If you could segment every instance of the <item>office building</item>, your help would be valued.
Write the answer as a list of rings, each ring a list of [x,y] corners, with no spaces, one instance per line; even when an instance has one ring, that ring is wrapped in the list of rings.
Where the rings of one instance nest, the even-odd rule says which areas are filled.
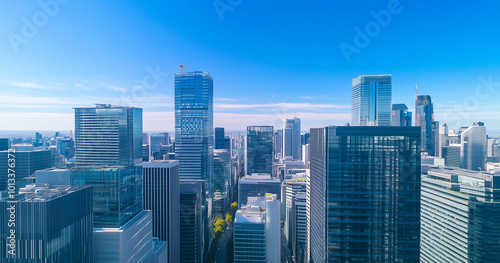
[[[412,125],[412,113],[408,111],[408,107],[404,104],[393,104],[392,107],[392,126],[404,126],[411,127]]]
[[[268,174],[252,174],[241,178],[239,181],[238,198],[238,203],[239,207],[246,204],[248,197],[263,197],[267,193],[276,194],[278,200],[281,200],[281,182],[278,178],[273,178]]]
[[[307,199],[305,191],[296,193],[296,194],[292,203],[291,212],[291,223],[292,227],[291,236],[291,248],[294,256],[297,263],[306,263],[306,253],[305,255],[306,246],[307,224],[308,226],[307,220],[306,205]]]
[[[234,224],[234,262],[258,262],[277,263],[281,262],[281,244],[280,221],[280,203],[275,194],[267,194],[261,197],[248,198],[248,204],[244,206],[236,212]]]
[[[300,160],[302,156],[301,155],[301,126],[301,122],[299,118],[295,118],[291,119],[283,119],[283,148],[282,152],[284,157],[289,156],[296,160]]]
[[[384,74],[382,75],[361,75],[352,80],[352,126],[391,126],[392,84],[392,74]]]
[[[311,146],[310,177],[306,188],[309,206],[308,211],[309,228],[307,250],[313,262],[352,262],[356,261],[403,262],[419,262],[420,216],[420,127],[342,127],[330,126],[325,128],[311,129]]]
[[[273,139],[274,135],[273,126],[247,126],[247,134],[245,138],[245,176],[254,173],[261,173],[272,174],[273,152],[273,145],[274,147]]]
[[[47,169],[34,171],[36,172],[34,173],[35,179],[35,183],[36,187],[42,187],[46,184],[53,186],[66,186],[71,185],[70,176],[70,170],[66,169],[48,168]]]
[[[310,133],[306,132],[308,133],[301,133],[301,144],[304,145],[309,144]]]
[[[292,177],[292,179],[287,179],[284,184],[285,188],[285,196],[284,201],[282,198],[282,204],[285,204],[282,210],[285,214],[284,230],[285,236],[287,240],[289,247],[292,251],[294,246],[292,241],[295,229],[295,212],[293,209],[294,204],[297,193],[302,192],[306,193],[306,177]]]
[[[142,211],[124,224],[117,228],[108,228],[94,227],[93,240],[93,262],[112,263],[126,263],[130,262],[145,263],[152,262],[153,256],[153,244],[151,211]]]
[[[176,160],[158,160],[160,161],[145,162],[142,167],[143,185],[142,193],[143,195],[143,209],[152,211],[152,233],[153,237],[157,237],[159,241],[167,241],[168,262],[180,262],[180,249],[179,245],[180,237],[180,223],[179,208],[180,204],[179,175],[179,162]]]
[[[70,262],[80,262],[89,263],[94,262],[92,256],[93,239],[92,219],[92,187],[88,186],[80,187],[61,186],[39,187],[29,185],[25,188],[19,189],[20,193],[14,199],[0,193],[0,208],[4,216],[0,217],[0,244],[2,248],[0,252],[0,261],[6,263],[20,263],[43,262],[49,263]],[[14,256],[8,252],[13,248],[8,244],[15,242]],[[9,224],[9,214],[14,214],[14,224]],[[13,239],[9,237],[12,232],[14,231]],[[9,209],[14,204],[15,210]],[[10,203],[13,199],[16,203]]]
[[[77,166],[113,165],[130,166],[142,162],[142,108],[114,106],[107,104],[96,104],[96,107],[89,107],[75,108],[75,136],[76,150],[75,161]]]
[[[181,180],[191,179],[196,180],[204,180],[209,184],[212,179],[212,175],[213,168],[212,163],[213,149],[214,145],[213,140],[213,80],[210,74],[206,72],[189,73],[175,74],[175,152],[180,164],[180,176]],[[207,189],[212,189],[210,185]]]
[[[275,159],[279,159],[282,158],[283,154],[282,155],[283,145],[283,130],[280,129],[276,131],[274,137],[274,151],[275,149],[274,157]]]
[[[309,169],[310,155],[310,144],[304,144],[306,145],[302,145],[302,162],[304,163],[304,167],[305,169]]]
[[[141,166],[98,166],[94,167],[76,168],[71,170],[70,174],[71,186],[93,185],[93,191],[94,227],[103,228],[118,228],[122,226],[141,212],[142,208],[142,171]]]
[[[75,146],[74,142],[72,138],[68,138],[70,139],[58,139],[57,142],[57,149],[58,153],[65,157],[63,158],[69,159],[75,156]]]
[[[203,182],[181,182],[180,185],[180,263],[203,262],[204,240],[204,221],[202,217],[202,186]]]
[[[163,146],[165,146],[170,144],[170,140],[169,135],[168,133],[163,133],[161,134],[151,135],[149,138],[149,156],[157,156],[153,159],[157,160],[161,160],[163,159],[160,153],[162,145]]]
[[[455,167],[460,168],[460,154],[461,148],[460,144],[450,144],[450,146],[443,146],[442,149],[442,156],[445,160],[445,165],[451,167]]]
[[[230,138],[227,136],[225,136],[225,131],[223,127],[216,127],[215,130],[215,149],[230,149]]]
[[[446,167],[441,169],[432,168],[422,176],[421,209],[421,262],[499,262],[500,256],[500,174],[490,174],[464,169]]]
[[[13,154],[15,157],[15,190],[17,191],[21,188],[26,186],[24,179],[33,175],[35,171],[52,167],[52,154],[50,150],[34,150],[33,145],[25,145],[21,146],[13,145],[12,148],[15,149],[15,153],[7,151],[0,151],[0,191],[5,191],[8,187],[8,183],[9,165],[9,159],[12,160],[12,156],[9,158],[9,154]]]
[[[465,129],[461,134],[461,155],[460,153],[461,161],[461,168],[478,171],[480,170],[484,170],[484,166],[486,162],[486,149],[487,141],[486,128],[483,122],[476,122],[471,126]]]
[[[416,97],[415,108],[415,126],[421,126],[421,132],[422,152],[427,152],[430,156],[435,156],[436,138],[436,134],[439,130],[439,125],[434,122],[434,118],[433,105],[430,95],[419,95]]]

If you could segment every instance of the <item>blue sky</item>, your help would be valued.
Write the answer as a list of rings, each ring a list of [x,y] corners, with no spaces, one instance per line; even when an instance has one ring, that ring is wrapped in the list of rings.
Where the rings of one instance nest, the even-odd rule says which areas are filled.
[[[499,1],[483,1],[480,5],[462,1],[362,1],[251,1],[247,0],[185,1],[43,1],[3,1],[0,10],[0,130],[68,130],[74,127],[73,107],[105,103],[136,106],[144,108],[144,130],[173,130],[173,74],[179,71],[177,64],[181,61],[193,70],[208,71],[214,78],[214,123],[230,130],[243,130],[247,125],[264,124],[281,128],[281,118],[297,116],[302,119],[302,130],[334,124],[343,125],[350,121],[351,79],[361,74],[393,74],[393,103],[406,103],[412,111],[414,107],[414,83],[418,84],[420,94],[430,94],[434,102],[435,119],[454,128],[470,124],[474,121],[484,121],[489,131],[500,131],[499,99],[500,95],[500,38],[497,15],[500,5]],[[346,55],[341,48],[347,45],[353,53]],[[152,85],[145,87],[144,78]]]

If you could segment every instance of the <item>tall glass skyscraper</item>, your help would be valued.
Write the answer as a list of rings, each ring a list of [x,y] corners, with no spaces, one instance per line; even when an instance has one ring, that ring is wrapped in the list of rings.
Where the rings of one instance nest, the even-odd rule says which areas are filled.
[[[75,137],[76,149],[75,162],[77,166],[110,165],[115,165],[130,166],[142,162],[142,108],[115,106],[107,104],[96,104],[96,107],[89,107],[75,108]]]
[[[212,180],[213,172],[212,160],[214,144],[213,140],[213,80],[211,75],[206,72],[191,72],[189,73],[175,74],[175,153],[180,165],[180,176],[181,180],[191,179],[204,180],[210,185]]]
[[[412,113],[408,111],[407,105],[403,104],[393,104],[392,107],[392,126],[412,126]]]
[[[381,75],[361,75],[352,80],[352,126],[391,126],[392,84],[392,74],[383,74]]]
[[[434,119],[433,104],[430,95],[418,95],[416,99],[415,106],[415,126],[421,126],[421,133],[422,151],[426,152],[433,157],[435,154],[435,141],[437,136],[435,131],[437,127],[433,127]]]
[[[476,122],[461,133],[461,155],[460,153],[461,161],[461,165],[460,167],[471,170],[483,170],[486,162],[486,149],[487,141],[486,128],[483,122]]]
[[[284,119],[283,122],[283,157],[287,156],[291,156],[295,160],[300,160],[302,156],[301,151],[301,122],[299,118],[295,118],[291,119]]]
[[[273,150],[274,145],[273,141],[274,135],[274,126],[247,126],[247,134],[245,138],[245,174],[249,175],[253,173],[261,173],[272,174]]]
[[[330,126],[325,128],[311,129],[310,142],[311,146],[310,173],[307,189],[307,195],[310,199],[307,210],[310,224],[308,248],[312,262],[419,262],[420,220],[420,132],[418,127],[340,127]]]

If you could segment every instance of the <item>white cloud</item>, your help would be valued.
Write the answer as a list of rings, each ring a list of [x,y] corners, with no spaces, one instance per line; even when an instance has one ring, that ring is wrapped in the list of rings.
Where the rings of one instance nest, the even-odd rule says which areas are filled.
[[[11,86],[22,88],[36,89],[47,90],[61,90],[65,88],[54,86],[49,86],[51,87],[41,85],[31,82],[20,82],[12,81],[9,81],[5,82],[1,82],[6,85]]]
[[[122,92],[122,93],[126,93],[127,91],[127,89],[125,88],[123,88],[115,86],[111,86],[110,88],[115,91]]]

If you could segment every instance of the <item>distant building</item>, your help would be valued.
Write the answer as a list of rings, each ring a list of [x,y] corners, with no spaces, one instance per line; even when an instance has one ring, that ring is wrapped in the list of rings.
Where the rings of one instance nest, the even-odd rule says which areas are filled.
[[[8,150],[0,151],[0,191],[6,190],[8,186],[9,162],[8,160],[14,158],[9,158],[9,154],[13,154],[15,157],[15,180],[16,178],[15,187],[16,191],[26,186],[26,182],[22,179],[32,176],[37,170],[41,170],[52,167],[52,155],[50,150],[34,150],[32,145],[20,146],[13,145],[12,147],[15,149],[15,153],[9,152]]]
[[[8,138],[0,138],[0,151],[4,151],[9,149],[10,141]]]
[[[435,156],[436,145],[436,136],[439,136],[439,124],[434,122],[434,118],[433,105],[430,95],[418,95],[416,99],[415,106],[415,126],[421,126],[421,131],[422,151],[427,153],[432,156]]]
[[[295,118],[291,119],[283,119],[283,144],[282,157],[290,156],[296,160],[300,160],[302,156],[301,155],[301,122],[299,118]]]
[[[280,213],[280,202],[277,200],[276,195],[266,194],[266,196],[252,198],[251,196],[247,201],[249,203],[236,212],[234,224],[234,263],[248,262],[277,263],[281,262],[281,246]]]
[[[89,263],[94,262],[92,252],[93,242],[92,187],[88,186],[80,187],[61,186],[55,187],[35,187],[30,185],[20,189],[20,194],[14,197],[15,203],[10,203],[11,199],[0,193],[0,208],[4,216],[0,217],[1,228],[0,235],[0,257],[4,263],[20,263],[43,262],[49,263],[68,262],[80,262]],[[9,236],[12,230],[16,231],[14,233],[16,246],[15,257],[8,253],[10,240]],[[9,208],[15,204],[15,225],[9,225]]]
[[[461,134],[461,168],[478,171],[480,170],[484,170],[484,166],[486,162],[486,149],[487,141],[486,128],[482,122],[477,122],[463,131]]]
[[[168,133],[163,133],[161,134],[151,135],[149,138],[149,156],[156,156],[155,160],[162,160],[162,156],[159,156],[162,154],[159,154],[162,146],[165,146],[170,144],[170,140],[169,135]]]
[[[225,133],[224,128],[220,127],[216,127],[215,130],[215,149],[230,149],[230,138],[225,136]]]
[[[248,175],[254,173],[263,173],[272,174],[273,152],[273,139],[274,135],[273,126],[247,126],[247,134],[245,138],[245,174]]]
[[[276,194],[278,200],[281,200],[281,182],[278,178],[273,178],[268,174],[253,174],[241,178],[239,181],[238,199],[238,203],[239,207],[246,204],[246,200],[250,197],[263,197],[267,193]]]
[[[351,126],[391,126],[392,85],[392,74],[383,74],[381,75],[361,75],[352,80],[352,117]]]
[[[419,262],[420,214],[420,178],[421,174],[420,153],[420,127],[368,127],[330,126],[323,128],[311,129],[311,152],[310,175],[307,181],[307,218],[309,222],[308,239],[306,251],[313,262],[348,262],[359,261],[369,262],[376,259],[386,262]]]
[[[408,107],[404,104],[393,104],[392,107],[392,126],[405,126],[409,127],[412,126],[412,113],[408,111]]]
[[[460,168],[460,153],[461,149],[460,145],[454,144],[449,145],[451,146],[443,146],[442,149],[442,156],[445,160],[445,164],[446,166]]]
[[[282,155],[283,147],[283,130],[280,129],[276,131],[274,137],[274,150],[275,150],[274,154],[274,158],[278,159],[281,158],[282,158],[283,154]]]
[[[500,176],[496,174],[488,174],[475,171],[447,167],[440,169],[432,168],[422,176],[421,217],[421,231],[420,262],[498,262],[500,254]]]
[[[180,262],[180,250],[179,246],[180,236],[180,212],[179,208],[180,204],[179,175],[179,164],[177,160],[158,160],[160,161],[145,162],[142,167],[143,185],[143,210],[151,210],[152,214],[152,233],[153,237],[157,237],[160,241],[167,241],[169,262]]]

